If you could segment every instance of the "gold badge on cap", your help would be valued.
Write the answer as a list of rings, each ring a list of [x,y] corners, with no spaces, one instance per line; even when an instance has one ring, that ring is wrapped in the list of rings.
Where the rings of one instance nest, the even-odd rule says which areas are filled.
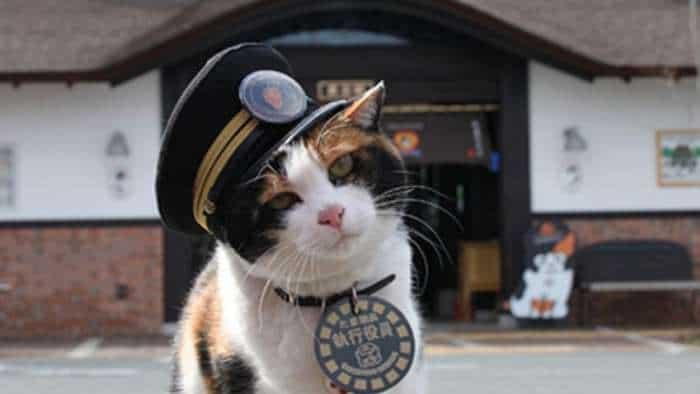
[[[245,77],[239,86],[239,97],[242,103],[251,114],[260,121],[278,124],[291,122],[300,118],[305,112],[307,108],[307,97],[302,88],[297,82],[287,75],[273,70],[260,70],[252,73]]]

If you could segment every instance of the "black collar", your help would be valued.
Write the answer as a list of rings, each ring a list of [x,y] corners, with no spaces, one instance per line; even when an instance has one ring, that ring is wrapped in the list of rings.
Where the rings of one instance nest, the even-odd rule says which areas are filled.
[[[274,289],[275,293],[284,301],[293,305],[297,305],[305,307],[310,306],[320,307],[326,305],[331,305],[343,298],[351,297],[359,295],[369,295],[375,293],[388,285],[397,277],[394,273],[386,277],[363,289],[357,289],[353,287],[340,293],[333,294],[327,297],[305,296],[294,295],[280,288],[276,287]]]

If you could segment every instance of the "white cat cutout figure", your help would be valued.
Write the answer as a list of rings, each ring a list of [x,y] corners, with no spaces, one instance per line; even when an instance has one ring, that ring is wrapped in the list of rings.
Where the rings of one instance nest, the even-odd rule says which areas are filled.
[[[568,233],[565,237],[554,244],[551,250],[541,250],[533,256],[532,264],[527,267],[523,274],[522,292],[511,296],[509,304],[511,312],[517,319],[564,319],[568,314],[568,303],[573,284],[574,272],[572,268],[567,265],[567,261],[572,254],[575,244],[575,239],[573,233]],[[549,225],[545,224],[545,231],[551,231]]]
[[[525,290],[523,296],[518,299],[512,297],[510,302],[512,314],[519,318],[561,319],[568,315],[568,301],[572,286],[574,273],[572,269],[565,267],[567,256],[560,252],[552,252],[536,255],[533,261],[538,270],[526,269],[523,275]]]

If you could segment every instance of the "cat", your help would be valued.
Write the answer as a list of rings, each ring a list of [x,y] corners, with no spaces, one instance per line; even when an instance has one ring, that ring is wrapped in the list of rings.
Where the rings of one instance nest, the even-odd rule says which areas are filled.
[[[368,286],[394,273],[396,279],[373,295],[390,302],[403,312],[412,327],[417,344],[421,343],[420,318],[412,292],[412,258],[407,231],[402,221],[403,205],[401,198],[410,187],[406,185],[406,174],[400,154],[378,127],[385,92],[384,83],[379,83],[351,103],[341,116],[336,116],[278,150],[258,177],[246,183],[228,186],[221,199],[222,209],[217,209],[213,229],[217,245],[211,259],[198,278],[188,297],[175,341],[175,363],[172,391],[177,393],[258,394],[288,393],[321,394],[346,391],[332,388],[323,378],[313,350],[314,329],[322,313],[322,307],[299,307],[286,302],[271,290],[278,288],[290,294],[324,297],[346,291],[357,282],[359,287]],[[386,393],[423,393],[425,384],[418,350],[408,375]],[[245,244],[233,248],[230,240],[239,239],[241,231],[248,233]],[[229,218],[241,216],[241,212],[246,212],[247,223],[234,222]]]

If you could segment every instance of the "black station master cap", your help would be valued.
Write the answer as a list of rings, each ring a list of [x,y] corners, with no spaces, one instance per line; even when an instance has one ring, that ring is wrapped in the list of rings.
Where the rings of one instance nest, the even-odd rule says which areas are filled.
[[[160,153],[156,183],[156,192],[160,214],[165,224],[173,230],[193,234],[210,232],[209,218],[216,213],[218,199],[225,185],[233,182],[237,184],[253,178],[277,149],[348,106],[346,101],[338,101],[319,107],[307,96],[299,84],[292,77],[291,67],[279,52],[263,44],[247,43],[225,49],[212,57],[190,83],[178,101],[167,125]]]

